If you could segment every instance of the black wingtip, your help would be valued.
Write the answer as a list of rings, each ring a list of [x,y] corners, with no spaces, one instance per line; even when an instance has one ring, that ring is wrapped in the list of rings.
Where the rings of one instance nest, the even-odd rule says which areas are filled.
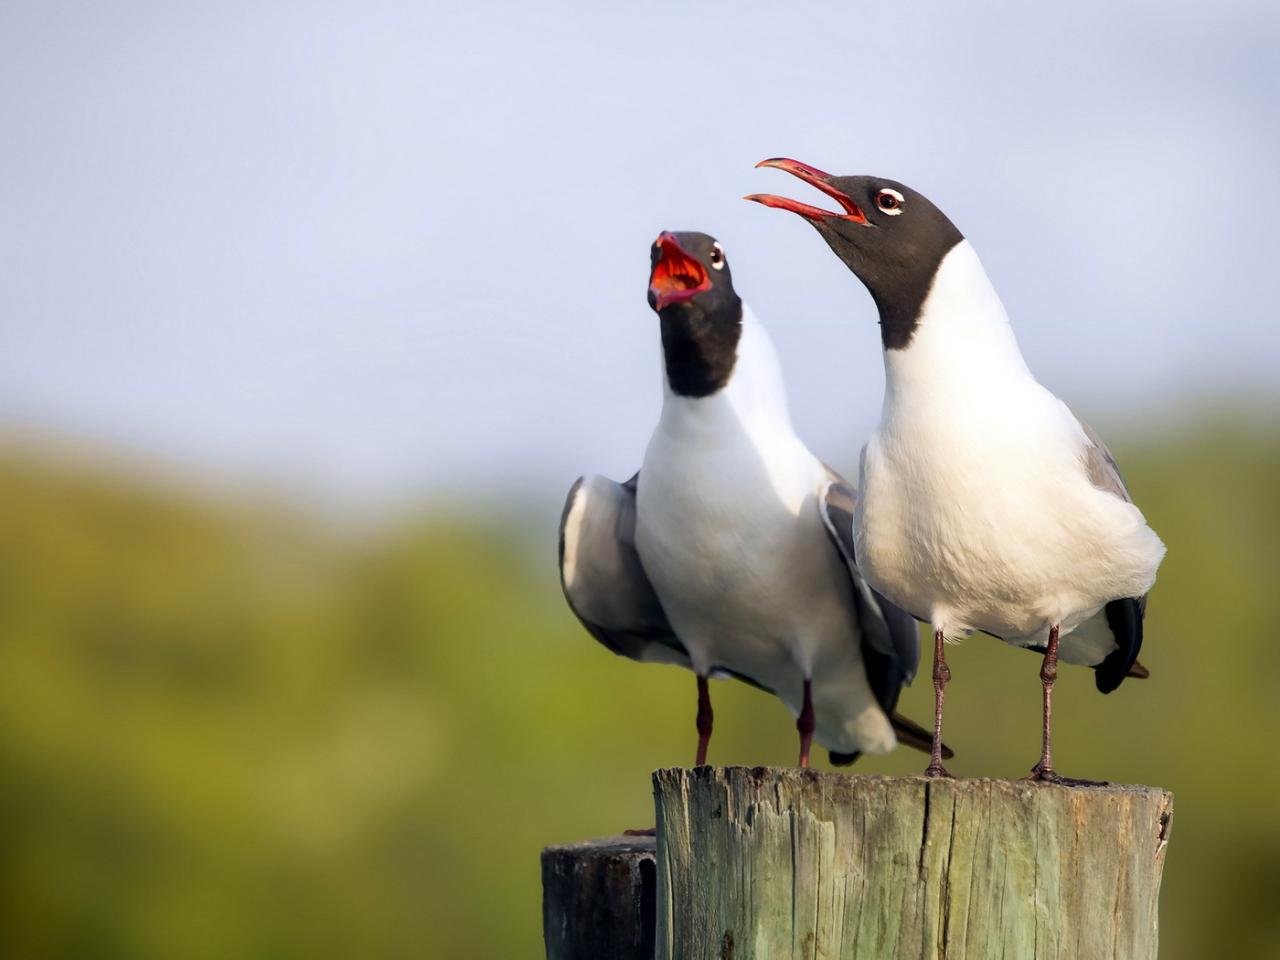
[[[1097,689],[1104,694],[1114,691],[1132,671],[1137,663],[1137,656],[1143,643],[1143,618],[1142,601],[1137,598],[1125,598],[1109,602],[1105,607],[1105,615],[1118,647],[1095,668],[1095,681]]]
[[[850,766],[861,757],[861,752],[841,753],[834,751],[828,751],[831,764],[839,767]]]

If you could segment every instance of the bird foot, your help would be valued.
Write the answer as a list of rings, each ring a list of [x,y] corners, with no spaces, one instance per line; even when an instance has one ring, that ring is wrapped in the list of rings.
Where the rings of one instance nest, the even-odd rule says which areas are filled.
[[[1109,785],[1109,781],[1097,781],[1080,778],[1067,777],[1057,773],[1050,767],[1043,766],[1038,762],[1027,777],[1023,778],[1025,782],[1041,783],[1072,787],[1078,786],[1087,787],[1105,786]]]
[[[645,828],[625,829],[622,836],[643,837],[656,836],[656,827]]]
[[[954,779],[956,778],[945,769],[940,763],[936,764],[931,763],[924,772],[924,776],[932,778],[939,778]]]

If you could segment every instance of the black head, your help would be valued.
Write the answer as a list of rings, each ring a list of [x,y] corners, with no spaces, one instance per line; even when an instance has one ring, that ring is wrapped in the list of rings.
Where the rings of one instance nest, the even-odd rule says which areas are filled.
[[[901,183],[886,178],[866,176],[835,177],[797,161],[779,158],[762,161],[759,165],[781,169],[816,187],[839,204],[843,212],[837,213],[775,195],[752,195],[745,199],[797,213],[812,223],[835,253],[867,287],[879,309],[883,343],[886,349],[901,349],[908,344],[941,259],[964,238],[960,232],[942,212],[924,196]]]
[[[681,396],[704,397],[715,393],[727,383],[732,372],[741,331],[742,304],[734,289],[725,253],[715,239],[701,232],[663,232],[652,245],[648,301],[660,318],[667,379],[673,391]]]

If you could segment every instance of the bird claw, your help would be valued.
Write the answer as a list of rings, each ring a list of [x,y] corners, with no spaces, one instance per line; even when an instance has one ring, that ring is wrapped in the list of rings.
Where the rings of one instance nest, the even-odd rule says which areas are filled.
[[[1109,786],[1109,781],[1097,781],[1080,778],[1067,777],[1057,773],[1050,767],[1043,766],[1038,762],[1027,777],[1023,778],[1025,782],[1042,783],[1054,785],[1073,787],[1086,787]]]
[[[924,772],[924,776],[932,778],[956,779],[944,766],[940,764],[930,764]]]

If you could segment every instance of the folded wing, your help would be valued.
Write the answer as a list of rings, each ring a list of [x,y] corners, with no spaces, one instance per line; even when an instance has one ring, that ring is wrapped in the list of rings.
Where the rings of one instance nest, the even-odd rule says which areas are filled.
[[[915,619],[869,587],[857,567],[853,543],[853,515],[857,495],[850,484],[834,471],[827,467],[829,480],[820,497],[820,509],[825,526],[849,573],[861,631],[863,654],[869,682],[883,710],[892,716],[902,687],[911,682],[917,671],[919,659],[919,640]]]
[[[1117,648],[1095,667],[1097,688],[1105,694],[1117,688],[1127,676],[1141,676],[1146,670],[1138,665],[1139,672],[1134,671],[1142,644],[1147,595],[1133,598],[1117,598],[1105,606],[1105,618]],[[1079,417],[1075,417],[1085,436],[1084,464],[1089,479],[1093,486],[1129,503],[1133,502],[1116,461],[1096,431]]]
[[[635,531],[637,474],[622,485],[600,476],[580,477],[570,490],[562,516],[559,541],[561,584],[568,604],[587,630],[602,644],[615,653],[640,661],[672,663],[690,668],[689,655],[672,630],[654,590],[643,569],[635,544]]]

